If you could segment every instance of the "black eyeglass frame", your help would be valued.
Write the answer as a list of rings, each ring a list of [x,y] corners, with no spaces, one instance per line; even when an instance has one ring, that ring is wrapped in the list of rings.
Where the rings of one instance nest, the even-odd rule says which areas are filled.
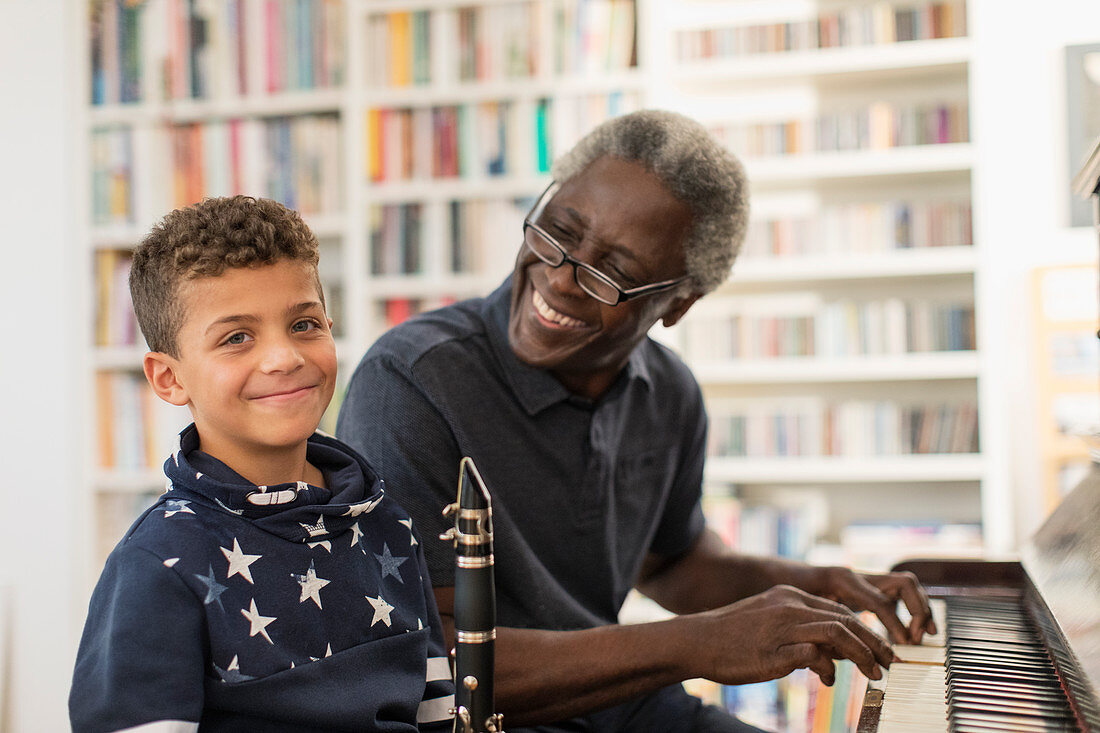
[[[587,294],[602,303],[613,306],[635,298],[667,290],[689,279],[688,275],[669,280],[628,289],[624,289],[609,276],[592,266],[569,255],[561,244],[541,227],[533,222],[531,218],[537,218],[561,185],[556,181],[551,183],[538,199],[524,220],[523,225],[524,246],[544,263],[556,268],[568,263],[573,266],[574,282]],[[618,295],[617,299],[612,301],[594,292],[578,278],[578,269],[582,269],[587,273],[614,289]],[[532,229],[558,252],[560,259],[556,262],[545,257],[527,242],[527,228]]]

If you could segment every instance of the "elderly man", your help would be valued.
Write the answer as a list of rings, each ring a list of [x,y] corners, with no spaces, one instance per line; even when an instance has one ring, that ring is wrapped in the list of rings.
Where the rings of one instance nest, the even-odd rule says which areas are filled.
[[[384,335],[366,354],[351,381],[338,423],[337,434],[364,454],[414,519],[421,537],[433,538],[446,528],[440,509],[453,499],[460,457],[472,455],[494,498],[498,614],[496,704],[511,731],[524,724],[545,731],[636,731],[749,730],[742,723],[686,694],[678,683],[697,676],[731,685],[774,679],[806,666],[831,684],[835,659],[851,658],[868,677],[877,678],[893,658],[889,645],[859,622],[851,610],[872,609],[896,640],[915,640],[933,628],[926,597],[911,575],[863,575],[777,559],[737,555],[705,527],[700,505],[707,423],[701,393],[690,371],[673,353],[646,336],[657,321],[671,327],[703,296],[725,280],[744,232],[748,206],[741,165],[696,122],[671,112],[645,111],[613,119],[596,128],[554,164],[554,181],[528,214],[513,274],[493,293],[415,318]],[[445,626],[453,606],[454,556],[449,544],[431,540],[425,550]],[[678,615],[651,624],[617,625],[619,608],[633,586]],[[894,613],[897,600],[904,600],[914,619],[906,629]]]

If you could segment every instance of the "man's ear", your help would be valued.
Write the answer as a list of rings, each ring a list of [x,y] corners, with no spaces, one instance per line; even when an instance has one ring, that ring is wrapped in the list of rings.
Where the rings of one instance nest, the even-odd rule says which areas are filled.
[[[178,361],[169,355],[161,352],[147,352],[143,359],[143,370],[148,382],[157,396],[168,403],[179,406],[188,405],[189,399],[186,390],[177,375]]]
[[[698,293],[693,293],[677,299],[672,302],[668,310],[661,319],[662,323],[665,327],[670,327],[676,324],[686,313],[690,308],[703,294]]]

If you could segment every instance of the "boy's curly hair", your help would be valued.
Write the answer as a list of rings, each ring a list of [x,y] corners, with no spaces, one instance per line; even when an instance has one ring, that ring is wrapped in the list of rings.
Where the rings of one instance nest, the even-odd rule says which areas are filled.
[[[324,298],[317,269],[319,258],[317,239],[298,213],[273,200],[240,195],[230,197],[208,198],[197,204],[172,211],[156,224],[134,252],[129,279],[129,286],[138,323],[150,349],[178,358],[178,334],[185,317],[179,294],[181,284],[188,280],[219,275],[228,268],[255,267],[285,260],[299,261],[312,266],[317,289],[323,305]]]

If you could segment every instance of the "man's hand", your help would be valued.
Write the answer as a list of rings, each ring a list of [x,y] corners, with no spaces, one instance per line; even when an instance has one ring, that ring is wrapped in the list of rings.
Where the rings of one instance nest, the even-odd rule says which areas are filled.
[[[883,624],[894,643],[920,644],[924,633],[936,634],[927,594],[912,573],[858,574],[844,567],[820,567],[814,569],[819,577],[802,587],[812,590],[818,595],[843,604],[853,611],[872,611]],[[911,616],[907,629],[896,613],[898,599],[903,601]]]
[[[861,623],[849,609],[842,605],[789,586],[776,586],[762,593],[724,607],[694,615],[699,635],[688,642],[701,657],[700,676],[725,684],[744,684],[781,678],[799,668],[810,668],[827,685],[832,685],[835,679],[834,659],[851,659],[868,678],[879,679],[882,675],[880,667],[888,667],[894,658],[889,644]]]

